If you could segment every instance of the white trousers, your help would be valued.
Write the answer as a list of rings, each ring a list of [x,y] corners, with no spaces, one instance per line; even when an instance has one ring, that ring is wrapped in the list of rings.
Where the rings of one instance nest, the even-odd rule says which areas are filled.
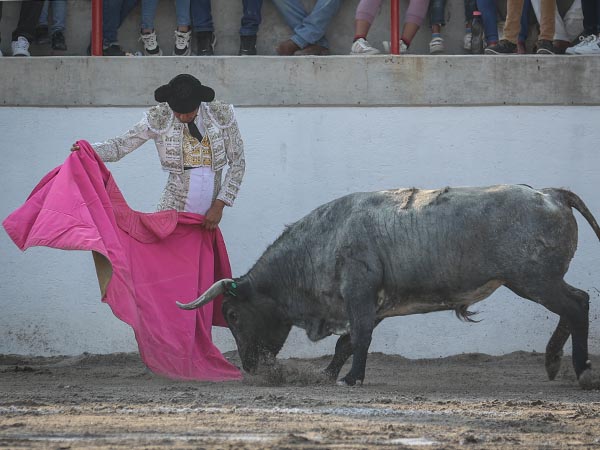
[[[190,184],[188,194],[186,199],[184,211],[204,215],[210,207],[212,203],[214,192],[215,174],[210,167],[200,167],[198,168],[190,169]]]

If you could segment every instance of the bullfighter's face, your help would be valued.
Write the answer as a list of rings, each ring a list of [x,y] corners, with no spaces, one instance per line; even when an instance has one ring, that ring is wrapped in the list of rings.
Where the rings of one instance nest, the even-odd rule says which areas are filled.
[[[196,117],[198,113],[199,108],[197,108],[193,111],[188,113],[179,113],[174,111],[175,116],[180,122],[185,123],[189,123],[193,121]]]

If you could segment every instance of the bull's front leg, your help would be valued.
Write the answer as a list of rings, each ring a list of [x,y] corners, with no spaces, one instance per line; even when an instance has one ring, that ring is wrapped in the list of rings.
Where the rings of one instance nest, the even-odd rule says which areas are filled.
[[[350,356],[352,356],[352,346],[350,334],[344,334],[339,337],[336,343],[334,356],[328,366],[324,370],[324,374],[331,380],[335,380],[338,376],[340,371]],[[382,321],[379,319],[375,322],[375,327]]]
[[[368,241],[352,242],[348,245],[342,246],[336,256],[336,273],[339,278],[339,293],[344,302],[350,325],[350,337],[353,357],[351,370],[337,383],[350,386],[364,382],[367,357],[376,320],[377,292],[383,281],[383,269],[376,252],[371,249]]]
[[[349,316],[350,328],[350,337],[353,357],[351,369],[338,383],[344,385],[353,386],[358,382],[364,382],[366,364],[368,352],[370,346],[373,330],[376,324],[376,292],[371,283],[365,282],[368,278],[356,274],[351,281],[342,284],[341,292],[344,299]]]
[[[349,334],[344,334],[339,337],[336,343],[335,352],[333,357],[327,368],[324,369],[324,374],[332,381],[336,379],[341,369],[348,359],[352,354],[352,348],[351,339]]]

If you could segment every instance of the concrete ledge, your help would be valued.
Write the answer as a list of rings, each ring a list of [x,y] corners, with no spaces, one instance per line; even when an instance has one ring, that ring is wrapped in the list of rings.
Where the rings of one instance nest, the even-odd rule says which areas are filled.
[[[344,56],[314,57],[185,57],[62,57],[4,58],[0,67],[0,106],[146,106],[154,104],[153,90],[178,73],[187,72],[194,74],[217,91],[217,97],[239,106],[371,106],[470,105],[600,105],[600,85],[596,76],[600,71],[600,58],[587,56],[410,56],[381,55],[366,57]]]

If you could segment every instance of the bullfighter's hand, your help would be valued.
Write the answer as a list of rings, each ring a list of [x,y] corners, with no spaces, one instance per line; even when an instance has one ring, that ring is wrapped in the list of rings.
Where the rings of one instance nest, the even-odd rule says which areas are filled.
[[[202,225],[206,230],[212,230],[216,229],[221,220],[225,203],[220,200],[216,200],[206,213],[204,221]]]
[[[79,145],[76,143],[74,144],[73,144],[70,150],[71,152],[75,151],[79,151],[80,149]]]

